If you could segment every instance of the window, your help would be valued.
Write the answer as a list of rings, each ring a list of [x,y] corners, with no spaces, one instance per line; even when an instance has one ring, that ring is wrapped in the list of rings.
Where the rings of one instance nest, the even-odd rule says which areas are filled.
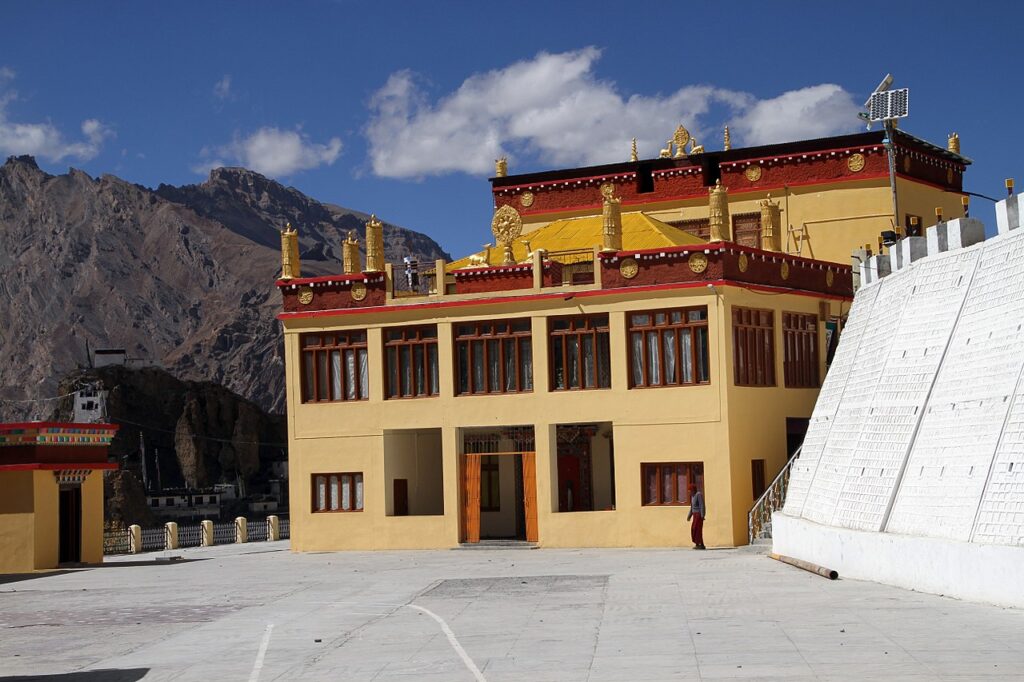
[[[752,484],[752,495],[755,502],[762,496],[766,488],[766,463],[764,459],[751,460]]]
[[[703,492],[703,462],[676,462],[674,463],[646,463],[641,465],[642,475],[642,505],[647,506],[690,506],[689,487],[692,485]]]
[[[301,335],[302,381],[303,402],[320,402],[368,399],[368,367],[366,330]]]
[[[160,503],[158,498],[155,498],[151,500],[151,506],[154,507],[159,507]]]
[[[783,312],[784,370],[785,387],[796,388],[817,388],[819,384],[818,339],[818,316],[813,314],[803,314]]]
[[[551,381],[551,390],[572,390],[610,388],[610,352],[607,314],[553,319],[549,322]]]
[[[498,456],[483,456],[481,460],[481,468],[480,497],[481,511],[500,511],[500,493],[499,460]]]
[[[174,498],[166,498],[165,501],[165,506],[174,506],[175,500],[174,502]]]
[[[734,241],[739,245],[757,248],[761,248],[761,215],[759,211],[758,212],[734,214],[732,217],[732,225]]]
[[[767,310],[733,307],[734,360],[735,368],[735,384],[739,386],[775,386],[774,323],[773,311]]]
[[[533,391],[531,335],[530,319],[513,320],[484,322],[457,325],[455,342],[457,357],[457,390],[459,394],[477,394],[526,392]]]
[[[384,339],[386,370],[385,394],[388,399],[433,396],[439,395],[437,330],[435,326],[388,329],[384,330]]]
[[[313,474],[312,512],[332,512],[363,511],[363,473],[336,473],[334,474]]]
[[[699,307],[628,314],[630,388],[696,384],[707,384],[710,380],[710,368],[708,352],[708,326],[707,307]]]

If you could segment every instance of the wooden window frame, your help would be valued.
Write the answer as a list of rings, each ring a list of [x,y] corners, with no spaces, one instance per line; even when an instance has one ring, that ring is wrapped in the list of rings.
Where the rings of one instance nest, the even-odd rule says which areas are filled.
[[[481,512],[500,512],[500,455],[491,455],[481,454],[480,489],[480,504]]]
[[[384,396],[386,400],[413,399],[435,397],[439,396],[439,351],[436,324],[406,327],[392,327],[383,329],[384,364]],[[411,390],[410,394],[402,392],[400,355],[408,348],[411,375],[409,383]],[[433,369],[438,378],[437,387],[431,387],[431,348],[433,348],[433,359],[438,365]],[[422,354],[417,362],[416,348],[422,348]],[[399,338],[387,338],[393,334],[400,334]],[[423,386],[419,385],[422,376]]]
[[[367,333],[365,329],[353,330],[305,333],[300,335],[300,390],[302,403],[352,402],[369,400],[369,386],[363,386],[361,381],[360,354],[366,354],[367,367],[369,362],[368,354]],[[346,352],[353,352],[356,365],[354,380],[354,398],[348,398],[349,381],[345,369]],[[330,356],[335,352],[340,353],[339,396],[333,396],[333,364]],[[322,355],[325,359],[326,364],[327,398],[321,398],[319,360]],[[312,362],[312,372],[308,372],[309,362]],[[314,339],[318,339],[317,343],[310,343]]]
[[[365,505],[365,494],[366,490],[364,472],[349,472],[340,472],[318,473],[311,474],[311,513],[315,514],[330,513],[346,513],[363,512]],[[340,497],[343,489],[343,480],[346,476],[351,478],[351,509],[343,509]],[[330,482],[331,477],[338,477],[338,493],[339,497],[337,509],[331,509],[332,498]],[[326,487],[325,506],[324,510],[318,507],[318,478],[324,478]],[[363,506],[355,507],[358,498],[355,493],[357,475],[363,488]]]
[[[784,379],[786,388],[820,388],[818,315],[783,311]]]
[[[611,388],[611,352],[608,314],[595,314],[550,318],[548,322],[549,370],[549,391],[605,390]],[[576,386],[569,386],[568,369],[569,365],[568,350],[569,343],[572,338],[576,339],[578,351]],[[591,347],[594,353],[591,376],[591,386],[586,386],[584,351],[585,345],[584,339],[588,337],[592,339]],[[602,335],[608,352],[605,362],[604,375],[607,379],[607,385],[600,385],[602,375],[600,345]],[[555,366],[556,353],[561,357],[565,386],[558,387]],[[567,327],[563,329],[554,329],[557,323],[566,323]]]
[[[690,498],[683,501],[675,499],[666,500],[664,495],[663,480],[663,469],[670,469],[671,489],[678,494],[678,477],[680,468],[686,467],[688,471],[687,482],[687,496],[690,485],[695,485],[702,494],[704,489],[704,462],[693,461],[687,462],[675,461],[673,462],[647,462],[641,463],[640,485],[641,489],[641,506],[648,507],[667,506],[686,507],[690,506]],[[655,470],[656,492],[654,499],[650,499],[649,492],[646,483],[650,469]]]
[[[626,356],[628,365],[629,389],[674,388],[686,386],[707,385],[711,384],[710,337],[708,311],[708,306],[691,306],[683,308],[670,308],[645,311],[632,311],[626,313]],[[665,373],[665,331],[675,330],[675,342],[676,354],[675,383],[668,383]],[[661,381],[655,384],[651,383],[651,367],[649,348],[646,340],[648,332],[657,332],[659,349],[659,375]],[[690,330],[691,338],[690,358],[693,381],[683,382],[682,345],[681,347],[682,330]],[[642,333],[642,383],[637,383],[634,374],[634,362],[632,336],[634,332]],[[700,329],[704,330],[705,341],[703,345],[705,353],[703,365],[706,371],[706,379],[701,380],[699,349],[697,338]],[[633,323],[636,315],[648,315],[651,323],[645,325]],[[704,316],[701,320],[689,321],[690,312],[702,312]],[[671,321],[672,313],[681,313],[682,321],[677,323]],[[666,322],[662,324],[657,323],[657,315],[665,315]]]
[[[497,395],[534,392],[534,362],[532,346],[532,321],[528,318],[512,318],[500,320],[455,323],[453,345],[455,375],[455,392],[457,396]],[[499,359],[498,391],[491,388],[490,363],[490,346],[493,341],[498,341]],[[475,387],[473,374],[474,346],[475,342],[481,342],[483,375],[483,387]],[[515,356],[513,365],[515,373],[514,387],[506,390],[506,342],[511,339]],[[465,347],[468,390],[463,392],[460,381],[463,370],[459,353]],[[528,376],[522,370],[523,359],[522,348],[524,339],[530,351],[530,371]],[[525,322],[527,326],[526,330],[515,330],[515,324]],[[463,333],[462,327],[473,327],[473,333]]]
[[[777,386],[775,360],[775,314],[773,310],[732,306],[734,369],[734,382],[736,386],[755,387],[773,387]]]

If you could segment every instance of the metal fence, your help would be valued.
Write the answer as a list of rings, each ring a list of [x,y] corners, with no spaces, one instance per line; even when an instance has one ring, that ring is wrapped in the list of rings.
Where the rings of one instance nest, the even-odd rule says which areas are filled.
[[[126,554],[131,552],[131,531],[127,528],[108,528],[104,530],[103,554]]]
[[[178,542],[180,547],[197,547],[202,545],[202,525],[191,525],[189,526],[178,526]]]
[[[142,551],[162,550],[167,547],[166,529],[165,525],[160,527],[144,529],[142,531]]]
[[[279,536],[282,540],[286,539],[290,539],[290,517],[283,517],[279,519]]]
[[[235,543],[235,525],[232,521],[231,523],[217,523],[213,524],[213,541],[215,545]]]
[[[248,540],[251,542],[258,541],[263,541],[267,540],[269,531],[269,523],[265,520],[260,521],[249,521],[247,525]]]
[[[132,553],[131,529],[110,526],[104,529],[103,544],[103,552],[107,555]],[[170,545],[166,526],[141,529],[142,551],[161,551]],[[199,547],[203,545],[203,528],[201,524],[178,526],[178,548]],[[236,522],[213,523],[213,545],[234,544],[236,540]],[[270,524],[267,519],[247,521],[248,542],[261,542],[269,539]],[[283,540],[290,539],[290,519],[282,516],[279,520],[279,537]]]

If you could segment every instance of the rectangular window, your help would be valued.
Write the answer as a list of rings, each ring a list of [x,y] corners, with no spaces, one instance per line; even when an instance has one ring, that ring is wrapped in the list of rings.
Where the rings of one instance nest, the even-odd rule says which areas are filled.
[[[691,484],[703,493],[703,462],[675,462],[671,463],[641,463],[642,502],[643,506],[690,506],[689,488]]]
[[[549,323],[549,340],[551,376],[551,391],[610,388],[610,347],[607,315],[593,315],[551,319]]]
[[[766,488],[766,463],[764,459],[751,460],[752,484],[752,499],[756,502],[763,494]]]
[[[300,336],[302,372],[302,402],[324,402],[368,399],[368,364],[366,330],[307,334]]]
[[[529,319],[510,320],[470,323],[457,325],[455,329],[455,341],[457,372],[457,391],[459,395],[474,394],[529,392],[533,390],[531,334],[531,324]]]
[[[385,395],[387,399],[434,396],[439,395],[437,328],[432,326],[384,329],[385,373]]]
[[[481,470],[480,495],[481,511],[500,511],[500,495],[499,456],[483,456],[481,460]]]
[[[787,388],[819,388],[818,315],[783,312],[784,370],[785,384]]]
[[[770,310],[732,307],[734,345],[735,384],[739,386],[775,386],[774,313]]]
[[[333,473],[331,474],[313,474],[312,479],[312,509],[313,513],[324,512],[363,511],[363,473]]]
[[[710,382],[710,369],[708,345],[708,315],[706,306],[689,308],[662,310],[628,314],[627,318],[631,388],[704,384]]]

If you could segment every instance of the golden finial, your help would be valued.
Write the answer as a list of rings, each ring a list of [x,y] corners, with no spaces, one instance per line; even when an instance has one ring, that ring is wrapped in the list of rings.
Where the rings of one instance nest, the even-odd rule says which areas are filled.
[[[732,241],[731,228],[728,203],[727,188],[723,187],[719,178],[713,188],[709,188],[709,226],[711,242],[726,241]]]
[[[675,131],[672,140],[676,147],[674,157],[677,159],[684,158],[686,154],[685,148],[686,144],[691,138],[689,131],[684,126],[680,124]]]
[[[772,202],[770,193],[765,200],[760,201],[761,219],[761,247],[766,250],[775,251],[780,251],[781,233],[781,210],[778,202]]]
[[[502,157],[495,160],[495,177],[506,177],[508,174],[508,166],[507,157]]]
[[[726,151],[731,150],[731,138],[730,133],[729,126],[724,126],[724,150]]]
[[[622,251],[621,199],[614,196],[614,187],[609,182],[610,191],[602,191],[602,219],[603,251]]]
[[[347,239],[343,240],[342,245],[343,274],[353,274],[361,271],[361,266],[359,248],[359,243],[355,236],[355,232],[350,230],[347,234]]]
[[[365,228],[366,232],[366,272],[379,272],[384,270],[385,265],[383,247],[383,224],[376,218],[375,214],[371,214],[370,220],[366,224]]]
[[[638,156],[637,143],[637,138],[633,136],[631,146],[631,154],[630,161],[635,162],[639,160]]]
[[[299,256],[298,237],[297,230],[293,229],[289,221],[285,226],[285,230],[281,232],[281,272],[280,279],[285,280],[301,277],[301,265]]]
[[[947,146],[947,150],[956,154],[960,154],[960,140],[959,135],[955,132],[954,132],[948,136]]]

